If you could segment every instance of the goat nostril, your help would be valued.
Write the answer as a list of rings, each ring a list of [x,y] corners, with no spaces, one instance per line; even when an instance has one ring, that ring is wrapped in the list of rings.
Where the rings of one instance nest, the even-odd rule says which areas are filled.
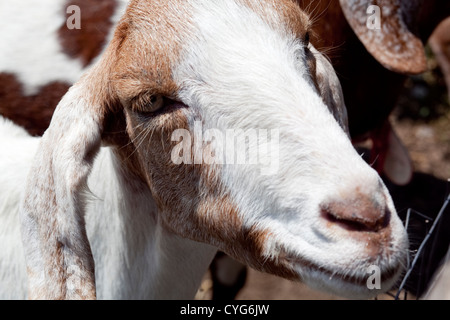
[[[333,202],[321,205],[320,207],[321,211],[321,215],[324,219],[349,231],[370,232],[376,232],[388,226],[390,218],[390,213],[388,209],[383,206],[377,205],[373,203],[361,205],[361,201],[343,201],[341,202]]]

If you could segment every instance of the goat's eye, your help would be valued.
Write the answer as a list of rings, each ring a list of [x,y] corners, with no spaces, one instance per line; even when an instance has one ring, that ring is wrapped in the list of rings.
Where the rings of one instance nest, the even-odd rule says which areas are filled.
[[[145,106],[145,112],[154,112],[160,110],[164,105],[164,98],[161,96],[151,96],[148,103]]]
[[[147,96],[142,96],[136,99],[133,103],[133,110],[143,114],[150,114],[155,112],[158,111],[163,108],[164,104],[164,97],[160,95],[145,95]]]

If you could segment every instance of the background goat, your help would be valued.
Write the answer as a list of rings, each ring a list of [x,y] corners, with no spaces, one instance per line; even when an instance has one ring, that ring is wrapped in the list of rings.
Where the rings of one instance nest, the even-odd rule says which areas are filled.
[[[384,0],[375,2],[367,0],[359,1],[332,0],[317,2],[317,12],[324,13],[318,16],[312,39],[315,47],[339,47],[330,57],[342,84],[348,110],[351,135],[355,142],[370,138],[373,142],[370,161],[379,172],[384,174],[396,184],[403,185],[409,183],[412,176],[412,166],[407,152],[391,126],[388,118],[395,106],[407,75],[423,73],[427,68],[424,46],[440,22],[450,15],[450,2],[443,0],[419,1]],[[381,30],[372,30],[367,27],[368,9],[372,5],[378,5],[381,10]],[[433,40],[435,52],[445,51],[444,32],[437,30]],[[440,64],[447,65],[445,56],[441,54]],[[310,1],[301,1],[306,5]]]

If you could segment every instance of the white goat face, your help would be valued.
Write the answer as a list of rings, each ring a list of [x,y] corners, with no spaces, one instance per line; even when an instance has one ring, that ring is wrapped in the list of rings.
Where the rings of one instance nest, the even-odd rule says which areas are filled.
[[[117,153],[129,171],[147,183],[159,209],[159,217],[165,226],[181,236],[214,245],[239,260],[257,269],[292,279],[304,280],[311,285],[343,295],[360,296],[375,294],[366,287],[369,265],[380,267],[382,289],[387,289],[395,280],[405,259],[407,242],[404,230],[387,191],[377,174],[355,152],[346,133],[346,118],[341,89],[332,67],[316,50],[307,44],[308,18],[292,1],[192,1],[158,1],[132,2],[102,60],[68,95],[58,108],[48,135],[55,134],[59,116],[64,117],[65,105],[82,103],[73,101],[78,94],[91,105],[79,108],[98,121],[103,141],[118,146]],[[259,136],[247,144],[244,150],[270,162],[233,164],[223,138],[228,130],[254,130]],[[182,150],[182,163],[173,160],[181,143],[187,147]],[[199,153],[214,155],[215,163],[196,158]],[[85,157],[91,160],[94,142],[84,148]],[[180,139],[173,139],[180,128],[191,134]],[[212,132],[216,135],[207,143],[204,137]],[[115,133],[124,128],[126,134],[119,138]],[[84,139],[96,141],[98,136]],[[267,140],[260,136],[268,132]]]
[[[173,98],[180,102],[168,103],[156,112],[144,114],[127,109],[129,132],[145,165],[146,177],[168,225],[183,236],[217,245],[221,249],[255,268],[333,288],[340,294],[365,291],[369,267],[374,264],[382,269],[386,287],[392,283],[406,254],[405,235],[388,194],[377,174],[356,153],[342,127],[346,127],[342,95],[333,70],[319,53],[310,51],[305,44],[308,27],[308,18],[289,2],[279,2],[275,8],[270,2],[246,3],[238,1],[192,3],[192,14],[185,41],[178,43],[179,57],[172,67],[172,74],[177,90]],[[249,143],[245,149],[250,159],[252,153],[268,159],[270,168],[259,162],[232,164],[238,158],[224,141],[230,129],[256,133],[258,139]],[[186,128],[191,135],[184,136],[183,163],[175,165],[172,152],[177,142],[169,143],[176,128]],[[210,139],[214,143],[206,143],[205,136],[212,131],[221,133]],[[203,157],[207,153],[217,155],[213,165]],[[284,12],[297,12],[295,25]],[[264,143],[258,135],[270,132]]]

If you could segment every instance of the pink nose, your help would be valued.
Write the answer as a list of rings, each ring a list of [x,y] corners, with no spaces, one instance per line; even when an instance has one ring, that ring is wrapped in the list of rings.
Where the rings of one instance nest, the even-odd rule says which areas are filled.
[[[341,227],[349,231],[372,232],[377,232],[385,227],[389,224],[390,214],[389,210],[384,202],[381,203],[370,196],[357,193],[349,198],[338,199],[324,202],[320,206],[322,216],[328,221]]]

